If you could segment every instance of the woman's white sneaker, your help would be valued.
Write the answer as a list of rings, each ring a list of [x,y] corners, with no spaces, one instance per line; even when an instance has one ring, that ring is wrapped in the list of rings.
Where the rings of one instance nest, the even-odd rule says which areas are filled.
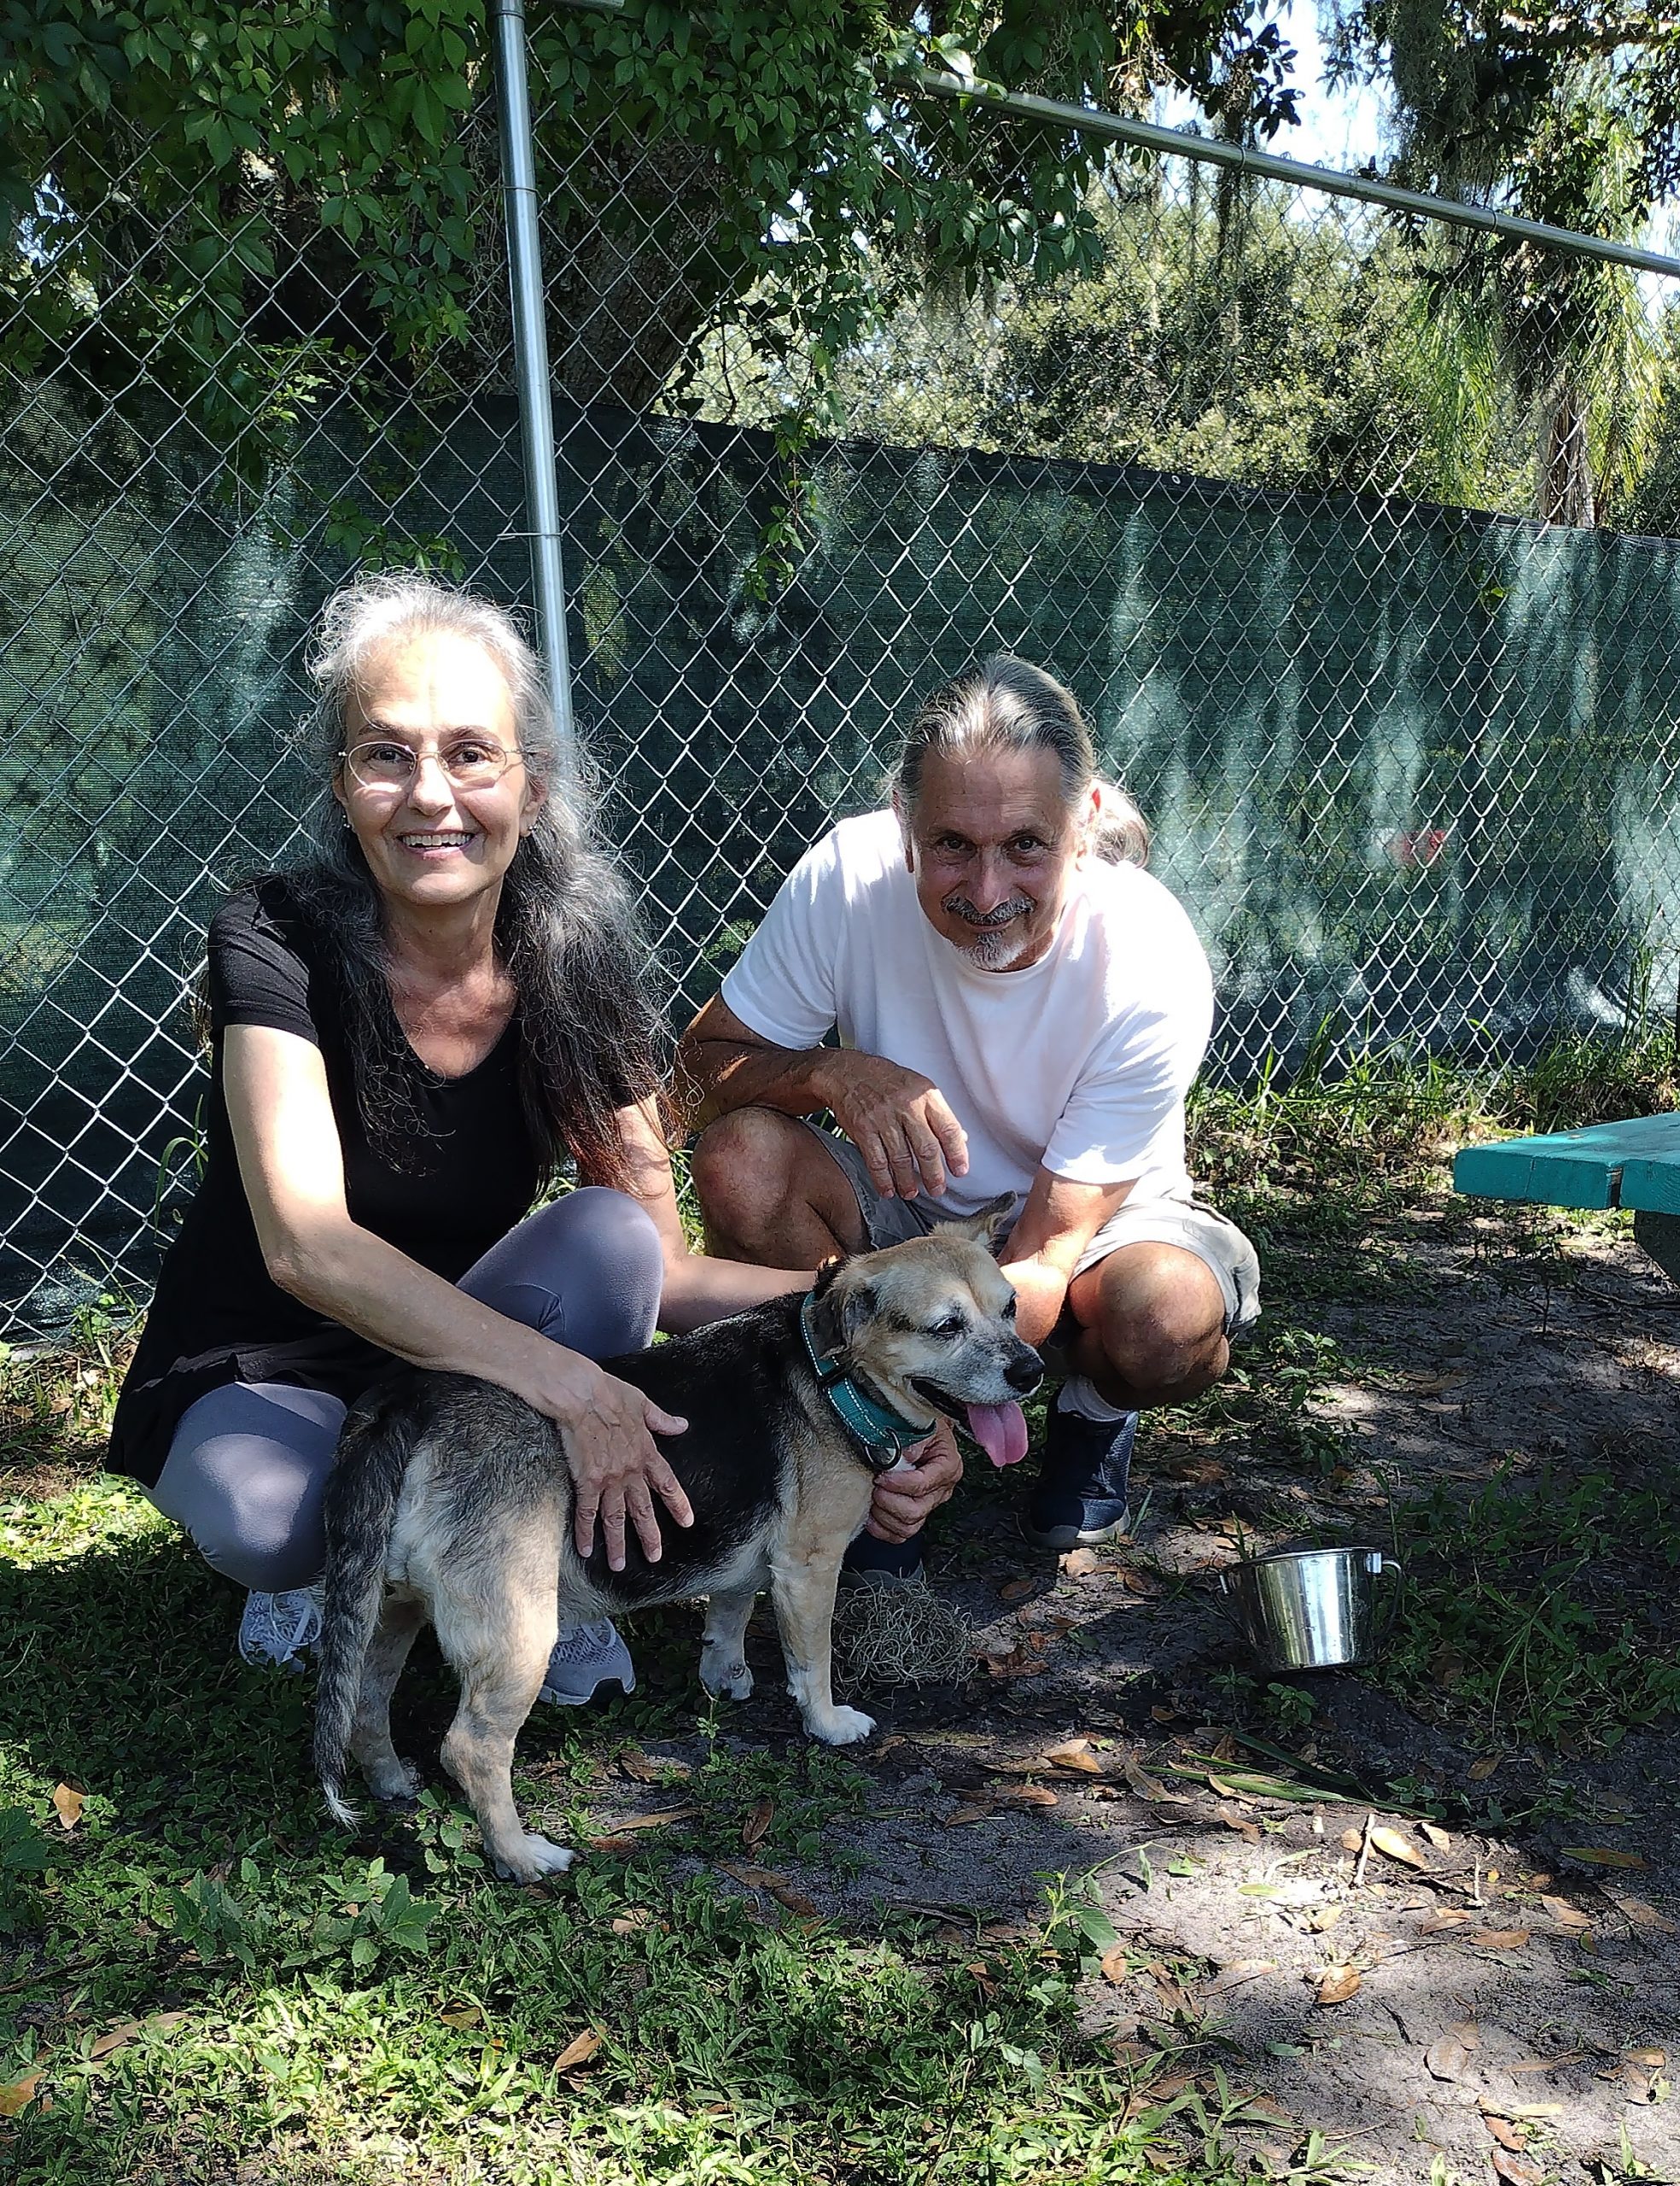
[[[323,1622],[324,1604],[322,1588],[318,1586],[274,1593],[252,1592],[247,1596],[236,1642],[241,1657],[248,1665],[283,1669],[293,1675],[303,1673],[303,1652],[318,1639]]]

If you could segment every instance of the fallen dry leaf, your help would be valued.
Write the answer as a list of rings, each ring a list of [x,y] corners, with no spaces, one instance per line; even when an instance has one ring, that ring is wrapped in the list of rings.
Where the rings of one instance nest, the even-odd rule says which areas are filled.
[[[1515,2062],[1503,2068],[1512,2076],[1525,2076],[1549,2072],[1564,2066],[1584,2060],[1590,2053],[1578,2049],[1548,2058],[1529,2058]]]
[[[1053,1808],[1059,1804],[1058,1794],[1047,1787],[1030,1785],[1000,1786],[995,1796],[997,1802],[1040,1808]]]
[[[1420,1870],[1427,1871],[1428,1862],[1416,1847],[1397,1832],[1385,1826],[1377,1826],[1370,1830],[1369,1840],[1373,1847],[1391,1860]]]
[[[1642,1855],[1616,1848],[1573,1847],[1562,1849],[1562,1856],[1594,1865],[1616,1867],[1631,1869],[1645,1869],[1648,1863]]]
[[[1677,1925],[1648,1903],[1638,1898],[1613,1893],[1613,1901],[1619,1911],[1636,1926],[1653,1933],[1671,1934],[1677,1932]]]
[[[818,1907],[787,1878],[776,1872],[749,1862],[720,1860],[715,1863],[720,1869],[746,1886],[764,1891],[793,1913],[812,1920],[821,1917]]]
[[[1344,1917],[1346,1908],[1339,1904],[1310,1908],[1306,1913],[1304,1925],[1309,1932],[1323,1932],[1337,1924]]]
[[[958,1806],[944,1817],[944,1825],[948,1827],[965,1826],[989,1817],[995,1810],[990,1803],[969,1803]]]
[[[1189,1805],[1196,1803],[1193,1797],[1171,1791],[1144,1771],[1134,1756],[1127,1756],[1121,1762],[1121,1773],[1128,1786],[1138,1796],[1152,1802]]]
[[[1496,1949],[1513,1949],[1520,1948],[1529,1942],[1531,1931],[1526,1928],[1472,1930],[1466,1937],[1467,1942],[1483,1948]]]
[[[1356,1828],[1348,1828],[1342,1832],[1339,1841],[1343,1850],[1356,1853],[1361,1850],[1364,1841],[1362,1832]]]
[[[618,1765],[621,1773],[633,1780],[646,1784],[653,1784],[662,1780],[663,1768],[639,1749],[628,1749],[619,1756]]]
[[[0,2119],[15,2117],[20,2114],[33,2099],[41,2082],[46,2076],[44,2067],[15,2082],[0,2086]]]
[[[1461,2076],[1468,2060],[1465,2045],[1449,2036],[1444,2036],[1428,2046],[1424,2054],[1424,2064],[1432,2076],[1443,2081],[1454,2081]]]
[[[143,2022],[132,2019],[122,2023],[96,2040],[86,2052],[90,2060],[97,2060],[108,2055],[131,2041],[142,2031]]]
[[[1538,2166],[1499,2146],[1496,2146],[1491,2154],[1491,2163],[1496,2172],[1511,2186],[1540,2186],[1544,2174]]]
[[[877,1758],[909,1743],[907,1734],[893,1732],[882,1739],[870,1749],[869,1757]]]
[[[1541,1900],[1542,1906],[1551,1918],[1560,1926],[1572,1932],[1581,1932],[1591,1928],[1590,1916],[1582,1909],[1568,1901],[1555,1896],[1543,1895]]]
[[[1447,2031],[1461,2043],[1467,2051],[1474,2051],[1480,2047],[1479,2029],[1473,2020],[1454,2023]]]
[[[552,2070],[562,2073],[578,2069],[591,2060],[603,2046],[604,2036],[598,2031],[590,2028],[578,2036],[557,2055]]]
[[[1147,1574],[1127,1566],[1121,1566],[1117,1575],[1125,1590],[1143,1598],[1151,1599],[1158,1597],[1165,1591],[1162,1582]]]
[[[1006,1604],[1012,1604],[1029,1599],[1037,1589],[1037,1581],[1030,1576],[1012,1579],[1000,1585],[997,1591],[999,1599]]]
[[[1244,2123],[1254,2120],[1278,2125],[1298,2130],[1298,2123],[1269,2093],[1253,2093],[1234,2094],[1229,2098],[1233,2106],[1241,2102],[1243,2108],[1240,2117],[1233,2114],[1233,2122]]]
[[[1467,1773],[1470,1780],[1479,1782],[1486,1780],[1500,1766],[1504,1757],[1497,1753],[1482,1756],[1471,1765]]]
[[[1447,1907],[1436,1908],[1419,1926],[1415,1932],[1422,1936],[1431,1935],[1464,1926],[1473,1920],[1474,1915],[1466,1908]]]
[[[67,1784],[61,1781],[51,1794],[51,1803],[61,1827],[67,1832],[74,1829],[82,1816],[85,1804],[85,1795]]]
[[[1049,1765],[1072,1772],[1100,1776],[1104,1772],[1102,1761],[1092,1749],[1091,1741],[1087,1738],[1077,1736],[1047,1751],[1043,1757]]]
[[[1667,2062],[1667,2052],[1660,2048],[1642,2048],[1627,2052],[1627,2062],[1641,2067],[1654,2071],[1661,2069]]]
[[[592,1850],[610,1854],[627,1853],[639,1849],[639,1840],[636,1836],[621,1832],[598,1836],[587,1840]]]
[[[1150,1968],[1159,1999],[1170,2016],[1193,2021],[1199,2017],[1197,2005],[1185,1988],[1167,1968],[1156,1965]]]
[[[1484,2113],[1484,2121],[1490,2135],[1503,2148],[1518,2153],[1527,2147],[1527,2136],[1520,2125],[1501,2116]]]
[[[771,1826],[774,1815],[774,1802],[767,1797],[759,1800],[743,1823],[740,1839],[745,1849],[751,1850],[762,1839]]]
[[[700,1812],[698,1806],[691,1803],[641,1815],[628,1817],[615,1825],[615,1833],[619,1835],[674,1824],[693,1817]]]
[[[1101,1560],[1091,1548],[1077,1547],[1060,1556],[1059,1562],[1061,1574],[1072,1578],[1090,1577],[1102,1569]]]
[[[979,1931],[980,1939],[984,1943],[1016,1942],[1026,1940],[1034,1932],[1018,1923],[1005,1921],[985,1924]]]
[[[1222,1804],[1216,1810],[1218,1819],[1229,1829],[1243,1836],[1245,1839],[1258,1842],[1262,1833],[1258,1825],[1242,1815],[1229,1805]]]
[[[1345,1964],[1327,1968],[1319,1977],[1316,1993],[1316,2002],[1322,2006],[1334,2005],[1350,1999],[1362,1987],[1362,1977],[1357,1969]]]
[[[1100,1962],[1100,1971],[1105,1979],[1116,1985],[1123,1984],[1129,1977],[1130,1967],[1129,1955],[1124,1945],[1116,1945],[1103,1955]]]
[[[1277,1961],[1261,1959],[1240,1959],[1227,1963],[1205,1987],[1203,1992],[1204,2001],[1210,2001],[1222,1994],[1279,1971]]]
[[[1436,1849],[1444,1852],[1450,1850],[1452,1841],[1449,1832],[1432,1822],[1424,1821],[1420,1826],[1421,1833],[1428,1843]]]
[[[617,1935],[626,1935],[639,1932],[652,1924],[655,1917],[650,1908],[644,1907],[633,1907],[627,1909],[610,1921],[611,1932]]]
[[[483,2019],[484,2014],[481,2007],[474,2002],[468,2002],[440,2010],[438,2015],[440,2022],[452,2028],[462,2029],[477,2025]]]

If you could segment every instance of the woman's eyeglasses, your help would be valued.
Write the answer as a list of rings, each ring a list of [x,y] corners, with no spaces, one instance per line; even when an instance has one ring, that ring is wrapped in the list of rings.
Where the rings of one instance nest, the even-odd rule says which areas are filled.
[[[464,789],[488,787],[499,781],[508,769],[524,756],[517,748],[510,750],[488,737],[464,736],[437,745],[435,755],[443,774],[454,787]],[[394,738],[367,739],[337,754],[338,759],[360,786],[371,790],[405,790],[414,780],[423,754]]]

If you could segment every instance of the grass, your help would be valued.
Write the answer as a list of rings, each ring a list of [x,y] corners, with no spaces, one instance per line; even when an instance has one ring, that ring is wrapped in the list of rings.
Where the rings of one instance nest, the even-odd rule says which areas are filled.
[[[60,1496],[0,1505],[0,1604],[7,1708],[0,1756],[0,2169],[14,2181],[847,2181],[1145,2180],[1217,2186],[1239,2176],[1228,2130],[1243,2105],[1214,2080],[1150,2099],[1173,2057],[1123,2066],[1077,2026],[1074,1982],[1114,1937],[1092,1904],[1050,1883],[1039,1920],[1006,1936],[901,1913],[850,1928],[743,1890],[718,1861],[828,1867],[828,1834],[870,1798],[868,1774],[841,1755],[763,1751],[712,1735],[704,1759],[668,1785],[692,1820],[632,1838],[628,1852],[596,1853],[555,1887],[511,1891],[484,1876],[470,1823],[442,1791],[359,1842],[324,1825],[306,1762],[310,1714],[305,1681],[248,1675],[229,1658],[230,1597],[139,1497],[119,1482],[73,1479]],[[521,1800],[577,1843],[603,1827],[593,1810],[626,1795],[615,1759],[663,1739],[715,1728],[667,1698],[534,1727],[522,1743]],[[421,1671],[417,1750],[434,1745],[446,1695]],[[52,1797],[64,1785],[83,1795],[73,1830],[60,1827]],[[662,1685],[656,1634],[647,1682]]]
[[[230,1655],[233,1601],[138,1494],[96,1470],[122,1344],[113,1316],[99,1315],[55,1359],[0,1360],[0,2173],[26,2186],[53,2181],[497,2186],[995,2186],[1011,2181],[1235,2186],[1246,2096],[1162,2037],[1133,2056],[1082,2031],[1075,1986],[1114,1940],[1092,1902],[1052,1876],[1036,1918],[1007,1931],[886,1907],[865,1918],[822,1919],[802,1893],[839,1873],[865,1901],[872,1760],[750,1745],[740,1718],[699,1709],[685,1612],[638,1626],[644,1692],[575,1723],[551,1713],[521,1741],[521,1800],[576,1843],[639,1798],[693,1810],[680,1821],[620,1838],[552,1886],[516,1891],[489,1882],[446,1787],[354,1841],[324,1824],[308,1768],[306,1683],[247,1675]],[[1259,1342],[1182,1424],[1217,1459],[1316,1488],[1339,1476],[1350,1447],[1315,1400],[1364,1368],[1315,1324],[1318,1300],[1414,1279],[1398,1258],[1409,1224],[1452,1218],[1444,1162],[1457,1143],[1680,1102],[1669,1042],[1571,1046],[1496,1078],[1380,1056],[1266,1084],[1251,1099],[1204,1090],[1192,1109],[1196,1171],[1263,1245],[1269,1301]],[[1409,1586],[1405,1629],[1380,1675],[1408,1706],[1499,1741],[1601,1745],[1680,1702],[1670,1609],[1680,1549],[1671,1495],[1626,1467],[1581,1480],[1500,1472],[1471,1495],[1438,1494],[1397,1515]],[[441,1674],[422,1663],[405,1688],[411,1748],[434,1754],[449,1702]],[[1301,2141],[1285,2175],[1305,2186],[1338,2169],[1320,2142]],[[1256,1704],[1272,1735],[1301,1732],[1281,1686]],[[1553,1254],[1567,1221],[1535,1218],[1524,1265]],[[84,1801],[68,1831],[53,1805],[65,1786]],[[780,1878],[781,1897],[730,1872]]]
[[[1405,1569],[1405,1593],[1380,1675],[1418,1714],[1468,1725],[1485,1739],[1571,1752],[1613,1747],[1634,1728],[1680,1710],[1680,1621],[1674,1610],[1680,1551],[1674,1476],[1630,1486],[1602,1471],[1566,1481],[1549,1471],[1523,1481],[1506,1464],[1468,1501],[1438,1488],[1397,1514],[1397,1545]]]

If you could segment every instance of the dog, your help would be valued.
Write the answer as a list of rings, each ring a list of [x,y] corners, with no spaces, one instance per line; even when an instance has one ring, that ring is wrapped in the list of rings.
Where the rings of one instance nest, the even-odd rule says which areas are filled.
[[[558,1426],[503,1388],[457,1374],[406,1372],[370,1392],[347,1417],[325,1501],[327,1554],[314,1758],[331,1814],[347,1826],[357,1819],[344,1791],[347,1752],[380,1800],[412,1797],[420,1779],[391,1745],[389,1701],[412,1641],[429,1618],[461,1687],[441,1759],[473,1806],[493,1867],[522,1883],[567,1867],[574,1854],[522,1827],[510,1776],[515,1739],[541,1686],[559,1624],[703,1595],[708,1600],[699,1677],[709,1694],[745,1700],[753,1688],[743,1645],[755,1595],[768,1587],[777,1615],[791,1694],[809,1735],[830,1745],[866,1739],[873,1720],[831,1698],[831,1617],[843,1555],[867,1518],[874,1480],[946,1417],[962,1419],[996,1464],[1017,1462],[1027,1447],[1020,1402],[1042,1379],[1039,1355],[1014,1333],[1014,1295],[989,1249],[1014,1203],[1008,1195],[977,1215],[900,1245],[826,1264],[808,1298],[796,1293],[638,1353],[603,1363],[690,1425],[660,1445],[694,1506],[691,1528],[666,1528],[662,1559],[650,1564],[631,1533],[624,1571],[610,1571],[601,1540],[584,1559],[572,1540],[572,1482]]]

